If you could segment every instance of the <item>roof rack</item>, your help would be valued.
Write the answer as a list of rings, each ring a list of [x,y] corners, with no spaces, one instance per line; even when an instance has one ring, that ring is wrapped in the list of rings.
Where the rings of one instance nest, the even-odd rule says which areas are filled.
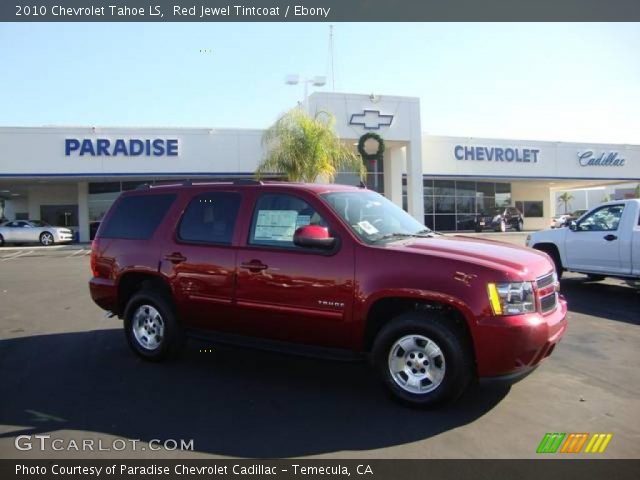
[[[234,185],[263,185],[263,182],[259,180],[249,179],[235,179],[233,182]]]
[[[134,189],[137,190],[146,190],[151,188],[150,184],[146,183],[144,183],[139,185]]]

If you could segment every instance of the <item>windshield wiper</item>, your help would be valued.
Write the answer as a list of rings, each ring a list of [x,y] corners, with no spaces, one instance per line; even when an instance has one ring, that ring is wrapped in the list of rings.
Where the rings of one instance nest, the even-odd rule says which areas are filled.
[[[393,238],[431,238],[434,232],[427,230],[423,230],[413,234],[401,232],[394,232],[385,234],[381,236],[374,241],[376,241]]]

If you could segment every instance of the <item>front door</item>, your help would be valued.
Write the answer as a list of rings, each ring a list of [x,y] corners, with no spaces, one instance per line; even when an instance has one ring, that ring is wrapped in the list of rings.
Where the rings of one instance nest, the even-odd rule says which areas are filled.
[[[300,197],[285,193],[272,193],[259,196],[256,201],[246,244],[238,249],[237,306],[246,328],[243,333],[266,338],[331,347],[348,347],[350,338],[348,334],[353,300],[354,276],[354,256],[352,242],[338,241],[334,250],[326,251],[295,246],[293,242],[294,231],[301,226],[312,224],[326,226],[332,236],[338,235],[335,226],[326,222],[328,216],[323,206],[317,199]]]
[[[571,229],[566,232],[565,247],[568,268],[583,271],[618,273],[630,273],[630,266],[621,261],[619,236],[618,228],[624,208],[624,204],[604,206],[593,211],[578,222],[575,230]]]

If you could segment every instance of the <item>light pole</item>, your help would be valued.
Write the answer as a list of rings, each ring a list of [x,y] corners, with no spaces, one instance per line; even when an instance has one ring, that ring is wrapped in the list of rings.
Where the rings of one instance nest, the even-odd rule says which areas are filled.
[[[315,76],[311,78],[305,78],[301,80],[299,74],[290,74],[285,77],[285,83],[288,85],[297,85],[300,83],[304,83],[304,97],[303,106],[306,113],[309,113],[308,96],[308,85],[311,84],[317,87],[323,87],[326,83],[326,76]]]

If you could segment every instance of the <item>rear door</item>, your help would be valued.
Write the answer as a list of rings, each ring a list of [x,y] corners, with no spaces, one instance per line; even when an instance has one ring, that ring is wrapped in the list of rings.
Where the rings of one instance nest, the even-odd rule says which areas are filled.
[[[618,231],[625,207],[624,203],[603,206],[594,210],[580,220],[576,226],[576,230],[567,230],[565,240],[565,249],[568,268],[583,271],[626,274],[630,273],[631,267],[630,262],[623,262],[621,256],[621,244],[624,239],[624,232]]]
[[[234,245],[234,236],[243,197],[239,191],[231,190],[213,190],[186,194],[186,201],[169,241],[165,243],[161,257],[162,270],[171,280],[178,305],[180,316],[187,325],[194,328],[220,330],[233,330],[235,323],[232,307],[235,283],[236,259],[236,249]]]
[[[333,217],[323,204],[311,195],[283,193],[263,193],[257,197],[245,244],[240,247],[238,253],[238,274],[236,295],[238,311],[243,320],[245,334],[286,341],[332,347],[348,347],[350,343],[348,324],[351,319],[354,290],[354,247],[346,235],[341,235]],[[326,251],[300,247],[293,245],[293,233],[298,227],[315,224],[328,227],[331,236],[339,237],[338,245],[331,251]]]

